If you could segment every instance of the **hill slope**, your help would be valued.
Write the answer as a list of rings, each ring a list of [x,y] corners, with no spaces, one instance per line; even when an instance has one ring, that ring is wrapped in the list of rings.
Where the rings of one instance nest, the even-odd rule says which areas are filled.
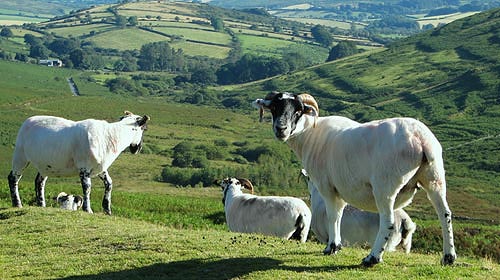
[[[386,262],[371,269],[366,269],[358,265],[367,250],[346,248],[336,256],[324,256],[320,253],[323,246],[314,242],[300,243],[275,238],[213,230],[182,230],[116,217],[111,217],[98,214],[91,215],[81,212],[70,212],[52,208],[45,209],[28,207],[23,209],[0,209],[0,232],[2,249],[0,253],[0,278],[8,279],[155,279],[315,279],[335,276],[336,279],[364,278],[369,279],[433,278],[450,279],[470,278],[479,279],[493,279],[500,271],[500,266],[489,261],[462,257],[454,267],[443,267],[438,265],[440,255],[415,254],[407,255],[401,252],[388,253],[385,258]]]

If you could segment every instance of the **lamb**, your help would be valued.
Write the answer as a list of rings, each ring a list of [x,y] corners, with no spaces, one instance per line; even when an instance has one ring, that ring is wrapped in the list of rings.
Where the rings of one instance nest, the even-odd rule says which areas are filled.
[[[107,170],[122,151],[128,147],[133,154],[137,154],[142,148],[143,131],[147,128],[146,122],[150,119],[149,116],[139,116],[125,110],[125,115],[121,117],[119,121],[111,123],[101,120],[88,119],[77,122],[54,116],[34,116],[27,119],[21,127],[18,133],[12,163],[12,169],[8,177],[12,203],[13,207],[22,207],[18,186],[24,169],[31,163],[38,171],[35,181],[36,201],[38,206],[46,207],[44,189],[48,176],[65,177],[79,174],[83,192],[83,210],[89,213],[93,213],[90,203],[91,177],[97,176],[104,182],[105,190],[102,206],[106,214],[111,215],[111,201],[112,181]]]
[[[310,227],[311,219],[311,212],[305,202],[300,199],[292,197],[268,196],[259,196],[253,195],[253,184],[247,179],[233,178],[225,178],[220,183],[223,193],[222,204],[223,202],[226,217],[226,221],[231,231],[249,233],[259,233],[265,235],[277,236],[286,239],[296,239],[306,243]],[[246,188],[250,190],[252,194],[246,194],[241,191]]]
[[[394,232],[395,225],[394,210],[402,208],[410,204],[418,186],[424,190],[436,211],[442,227],[443,245],[443,257],[441,262],[444,266],[453,264],[456,258],[452,226],[452,215],[446,200],[446,187],[444,165],[442,157],[442,147],[431,131],[420,121],[410,118],[392,118],[361,123],[339,116],[319,117],[319,108],[314,98],[308,94],[297,95],[285,92],[272,92],[263,99],[257,99],[252,103],[261,111],[261,120],[264,110],[271,110],[273,131],[277,139],[288,144],[298,157],[313,183],[317,188],[325,203],[328,219],[328,243],[323,253],[328,254],[337,253],[341,248],[340,226],[344,207],[348,203],[358,208],[380,213],[379,232],[369,255],[363,259],[362,264],[369,267],[381,262],[384,251],[387,247],[387,241]]]
[[[379,214],[360,210],[347,204],[344,210],[341,222],[341,226],[342,246],[361,245],[368,245],[373,246],[377,234],[379,230]],[[412,242],[412,236],[416,228],[415,224],[403,209],[398,209],[394,211],[395,227],[394,232],[389,239],[387,243],[386,251],[395,251],[397,247],[400,243],[406,253],[410,253]],[[328,244],[328,222],[326,212],[325,204],[318,191],[311,181],[307,179],[310,196],[312,214],[311,229],[315,234],[317,240],[322,243]],[[307,176],[305,170],[302,170],[302,174]]]
[[[79,209],[82,205],[83,199],[83,197],[78,195],[79,196],[69,195],[64,192],[60,192],[57,197],[53,198],[59,204],[61,209],[69,210],[71,211],[75,211]]]

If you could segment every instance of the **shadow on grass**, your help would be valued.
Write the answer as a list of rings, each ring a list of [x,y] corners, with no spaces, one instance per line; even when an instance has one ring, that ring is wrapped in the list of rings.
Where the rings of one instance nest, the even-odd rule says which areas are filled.
[[[360,267],[359,265],[353,266],[338,266],[306,267],[281,266],[282,261],[270,258],[259,257],[255,258],[241,258],[219,259],[196,259],[155,264],[148,266],[134,269],[90,275],[76,276],[67,277],[62,279],[88,280],[93,279],[125,279],[129,280],[134,279],[181,279],[185,280],[190,279],[230,279],[243,277],[254,272],[272,270],[283,270],[299,272],[329,272],[343,270],[356,269]]]
[[[204,218],[207,219],[211,220],[214,224],[220,225],[225,223],[225,212],[223,211],[219,211],[217,212],[209,215],[205,215]]]

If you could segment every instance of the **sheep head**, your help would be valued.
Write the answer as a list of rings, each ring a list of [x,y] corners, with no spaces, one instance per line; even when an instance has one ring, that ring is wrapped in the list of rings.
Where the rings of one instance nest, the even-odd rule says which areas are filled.
[[[264,109],[271,111],[273,122],[273,129],[276,137],[282,141],[286,141],[293,133],[297,133],[302,129],[296,130],[297,124],[303,115],[308,115],[317,118],[319,114],[319,108],[317,102],[311,95],[306,93],[298,95],[285,92],[271,92],[263,99],[256,99],[252,104],[260,110],[260,120],[262,121]],[[316,126],[316,119],[314,122],[314,126]],[[303,128],[301,123],[300,128]]]
[[[129,146],[129,149],[132,154],[138,154],[142,148],[143,137],[143,133],[147,128],[147,122],[151,119],[148,115],[141,116],[133,114],[129,110],[124,112],[125,115],[120,118],[120,123],[124,124],[131,127],[130,136],[132,140]]]

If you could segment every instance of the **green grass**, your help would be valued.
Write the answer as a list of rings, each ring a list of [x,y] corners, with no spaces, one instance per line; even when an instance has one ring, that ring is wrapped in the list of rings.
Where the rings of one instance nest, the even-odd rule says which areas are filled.
[[[84,35],[88,35],[93,31],[97,33],[110,31],[117,28],[112,25],[108,24],[87,24],[89,25],[74,26],[55,28],[50,29],[51,31],[59,36],[69,37],[70,35],[74,37],[82,36]]]
[[[153,31],[154,30],[170,35],[182,36],[184,39],[210,43],[225,45],[227,45],[231,42],[231,38],[228,34],[219,32],[205,30],[193,29],[189,28],[167,27],[153,27]]]
[[[139,50],[144,44],[161,41],[170,41],[169,38],[161,35],[150,32],[135,28],[127,28],[123,29],[112,30],[108,32],[100,33],[96,35],[89,38],[88,40],[95,43],[98,47],[122,50],[132,50],[136,49]]]
[[[242,48],[246,52],[262,55],[278,55],[280,49],[284,49],[291,46],[295,44],[294,42],[282,40],[281,39],[271,38],[263,36],[257,36],[241,34],[236,35],[241,42]]]
[[[436,254],[406,254],[399,252],[385,254],[385,262],[371,269],[366,269],[359,266],[360,261],[369,251],[355,248],[344,248],[337,256],[324,256],[321,252],[324,246],[314,242],[300,243],[269,237],[228,232],[224,229],[181,229],[118,217],[111,217],[100,214],[89,215],[81,211],[69,212],[54,208],[39,208],[28,207],[21,209],[0,209],[0,232],[2,247],[0,251],[0,278],[5,279],[38,279],[69,278],[88,279],[211,279],[313,279],[334,277],[340,279],[494,279],[500,271],[499,265],[488,260],[463,257],[452,267],[442,267],[439,263],[440,256]]]
[[[182,49],[185,54],[192,56],[204,56],[221,59],[226,58],[231,49],[228,47],[224,47],[212,45],[183,41],[175,42],[170,45],[177,49]]]

